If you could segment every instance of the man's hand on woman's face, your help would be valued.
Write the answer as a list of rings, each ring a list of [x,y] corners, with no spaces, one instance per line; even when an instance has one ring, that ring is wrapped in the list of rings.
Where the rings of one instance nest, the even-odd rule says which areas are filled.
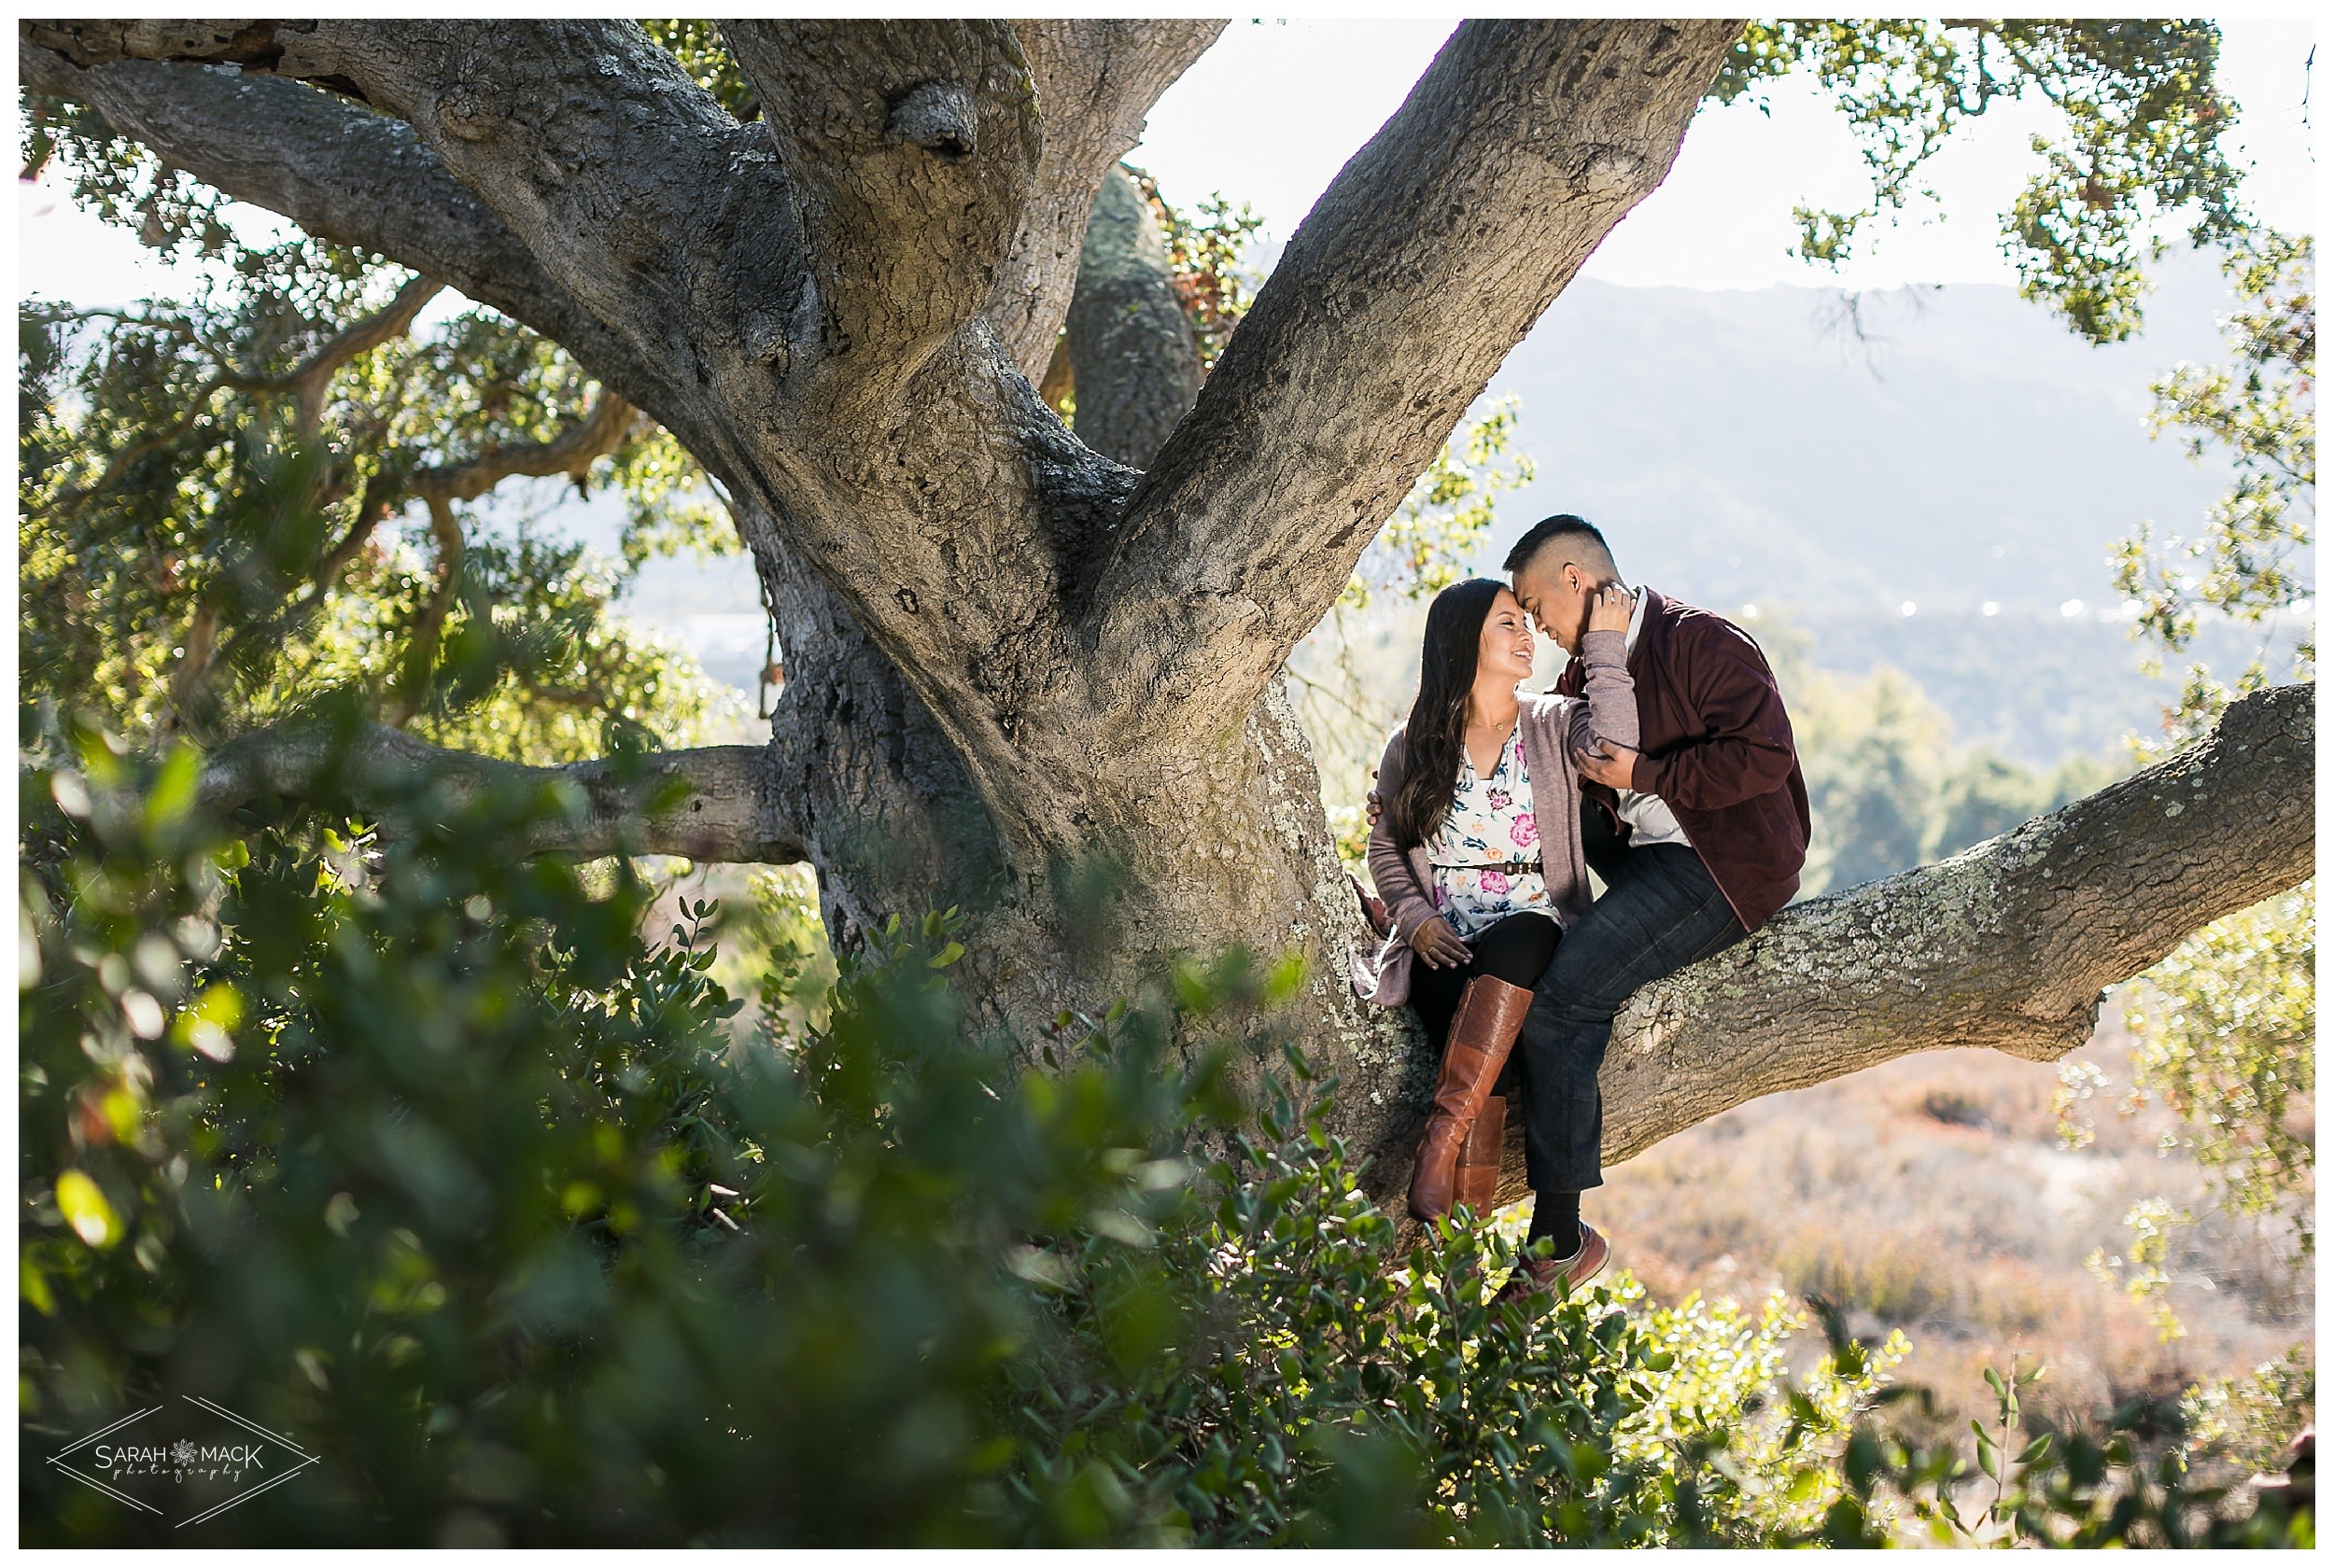
[[[1591,598],[1585,630],[1593,632],[1626,632],[1635,608],[1635,595],[1618,583],[1610,583],[1597,590]]]

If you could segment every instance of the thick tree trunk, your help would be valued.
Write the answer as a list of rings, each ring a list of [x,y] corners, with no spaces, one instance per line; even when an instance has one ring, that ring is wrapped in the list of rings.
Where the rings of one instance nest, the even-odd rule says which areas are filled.
[[[743,518],[787,648],[788,687],[772,721],[774,791],[790,803],[804,855],[818,872],[829,931],[846,945],[891,913],[957,907],[968,922],[961,979],[977,1022],[1009,1029],[1033,1057],[1063,1011],[1098,1018],[1116,996],[1164,995],[1175,962],[1212,960],[1236,944],[1267,963],[1293,952],[1306,964],[1303,991],[1271,1018],[1246,1024],[1299,1042],[1349,1084],[1352,1104],[1375,1108],[1353,1125],[1371,1148],[1407,1134],[1376,1132],[1369,1116],[1419,1095],[1425,1065],[1410,1021],[1358,1003],[1345,977],[1348,957],[1371,939],[1330,839],[1308,742],[1276,682],[1238,734],[1219,738],[1175,780],[1176,817],[1145,837],[1140,860],[1063,862],[1019,851],[997,828],[945,733],[897,671],[820,581],[799,568],[751,515]],[[1256,1032],[1258,1066],[1278,1063]]]

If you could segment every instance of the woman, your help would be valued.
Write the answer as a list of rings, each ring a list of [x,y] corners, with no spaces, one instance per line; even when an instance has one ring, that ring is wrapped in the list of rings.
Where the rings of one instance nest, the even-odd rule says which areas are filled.
[[[1533,628],[1507,585],[1477,578],[1442,591],[1427,612],[1418,696],[1406,723],[1390,737],[1378,775],[1382,810],[1369,839],[1371,871],[1393,924],[1382,951],[1357,974],[1357,989],[1380,1005],[1412,1005],[1430,1036],[1444,1041],[1433,1101],[1409,1193],[1410,1211],[1424,1220],[1443,1217],[1457,1201],[1487,1214],[1497,1179],[1506,1104],[1492,1093],[1565,922],[1584,913],[1591,899],[1579,823],[1579,780],[1572,754],[1597,740],[1635,749],[1638,724],[1624,644],[1634,599],[1624,588],[1608,587],[1595,598],[1580,651],[1586,664],[1586,700],[1516,693],[1533,667]],[[1557,1259],[1584,1255],[1592,1233],[1578,1225],[1578,1194],[1538,1194],[1531,1237],[1550,1239]]]

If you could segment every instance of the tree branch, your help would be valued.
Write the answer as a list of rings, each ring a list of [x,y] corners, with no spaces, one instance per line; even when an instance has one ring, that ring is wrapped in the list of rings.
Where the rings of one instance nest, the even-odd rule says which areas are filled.
[[[509,478],[566,476],[582,487],[594,462],[620,449],[640,424],[639,413],[620,396],[604,389],[585,415],[549,441],[513,445],[490,444],[476,456],[457,464],[415,470],[408,482],[415,494],[429,498],[466,502],[476,498]]]
[[[35,91],[91,105],[115,129],[228,195],[286,217],[319,238],[379,254],[449,285],[559,342],[598,378],[649,407],[656,402],[656,381],[627,349],[548,276],[511,231],[422,145],[411,127],[298,82],[206,68],[132,60],[78,69],[64,56],[20,42],[20,80]]]
[[[822,367],[849,367],[844,379],[856,395],[881,400],[987,303],[1038,168],[1041,130],[1027,63],[1009,25],[994,21],[725,21],[723,35],[762,99],[766,120],[800,206],[817,301],[815,356]]]
[[[1061,639],[1061,540],[1084,550],[1126,493],[1123,474],[1080,448],[1040,405],[977,315],[1006,244],[1034,150],[1035,111],[1012,37],[998,27],[907,26],[905,35],[966,43],[988,76],[973,113],[1012,127],[966,161],[1010,166],[912,237],[903,265],[911,275],[957,231],[990,261],[934,297],[901,294],[894,306],[908,351],[955,322],[936,352],[859,353],[828,342],[828,292],[808,267],[794,191],[769,139],[794,121],[738,127],[632,24],[331,21],[274,24],[272,54],[245,29],[122,31],[122,23],[21,35],[76,49],[85,71],[50,53],[45,66],[95,100],[171,122],[137,130],[166,156],[245,199],[258,199],[313,225],[330,220],[460,287],[486,251],[525,274],[537,314],[513,313],[570,348],[597,377],[648,411],[851,603],[963,745],[1010,734],[1031,709],[1011,690],[1027,671],[1057,693],[1070,666]],[[804,157],[837,182],[814,195],[831,218],[854,177],[905,161],[926,208],[954,185],[942,91],[871,114],[879,136],[900,107],[899,139],[853,166],[854,141]],[[120,58],[139,50],[247,60],[246,75]],[[311,90],[247,74],[260,68],[351,91],[413,129]],[[945,582],[974,583],[946,619],[920,611]],[[452,256],[431,253],[441,223],[470,228]],[[275,146],[282,109],[298,159]],[[141,93],[98,93],[134,73]],[[367,153],[352,161],[334,146],[343,134]],[[419,209],[401,201],[415,180],[425,187]],[[957,79],[936,71],[903,90]],[[147,99],[166,87],[167,114]]]
[[[539,826],[518,849],[586,860],[614,854],[667,854],[700,860],[791,863],[804,858],[799,828],[773,786],[775,772],[767,747],[726,746],[549,766],[532,766],[437,747],[387,725],[372,724],[344,741],[325,724],[278,726],[240,737],[209,755],[201,773],[199,797],[212,811],[228,812],[279,797],[374,812],[402,802],[416,786],[434,787],[450,805],[489,788],[514,782],[558,788],[569,796],[567,812]],[[686,789],[675,804],[653,815],[646,808],[675,783]]]
[[[1133,179],[1115,164],[1104,175],[1090,217],[1067,323],[1068,352],[1076,398],[1076,434],[1089,448],[1135,469],[1148,467],[1201,390],[1202,368],[1189,324],[1174,291],[1164,242],[1150,204]]]
[[[426,502],[438,553],[436,584],[417,625],[406,658],[410,676],[391,712],[390,723],[401,727],[417,712],[428,696],[440,635],[458,589],[465,537],[453,505],[476,499],[509,477],[566,475],[582,490],[593,462],[621,447],[639,423],[639,413],[624,399],[604,389],[585,416],[550,441],[513,446],[491,445],[478,456],[458,464],[417,470],[408,481],[409,488]]]
[[[1120,20],[1060,18],[1016,21],[1011,24],[1028,61],[1043,123],[1043,143],[1033,187],[984,313],[992,333],[1033,385],[1043,379],[1081,270],[1080,251],[1096,187],[1106,172],[1137,145],[1149,106],[1218,38],[1225,22],[1182,19]]]
[[[1202,703],[1214,720],[1233,723],[1345,584],[1354,562],[1497,368],[1600,240],[1666,173],[1695,108],[1741,28],[1739,21],[1472,21],[1459,28],[1394,117],[1341,173],[1299,230],[1183,422],[1132,498],[1112,558],[1088,599],[1099,666],[1115,673],[1120,701],[1104,745],[1130,744],[1159,724],[1160,704]]]
[[[76,65],[85,66],[124,60],[157,61],[190,61],[274,68],[283,50],[275,31],[282,24],[270,21],[118,19],[41,20],[21,19],[20,38],[37,48],[56,51]]]
[[[1606,1108],[1604,1160],[1611,1165],[1749,1099],[1830,1080],[1917,1051],[1983,1045],[2040,1062],[2058,1059],[2091,1035],[2104,987],[2125,982],[2159,960],[2200,927],[2294,887],[2313,874],[2314,852],[2314,686],[2276,687],[2231,704],[2208,737],[2136,776],[1944,861],[1786,909],[1752,940],[1637,994],[1618,1018],[1601,1078]],[[1503,1191],[1522,1196],[1520,1133],[1511,1142]]]
[[[243,388],[271,395],[288,392],[294,399],[298,428],[312,437],[320,427],[325,398],[333,375],[355,358],[407,333],[420,312],[445,286],[418,273],[402,286],[387,308],[346,328],[325,343],[291,372],[272,382]]]
[[[30,509],[35,515],[63,510],[108,488],[131,462],[179,438],[201,418],[218,391],[232,389],[264,397],[289,393],[295,398],[296,422],[302,434],[313,438],[320,425],[324,399],[333,373],[359,356],[406,332],[422,308],[444,287],[418,274],[406,283],[384,310],[349,326],[326,343],[293,371],[273,377],[250,374],[235,368],[190,329],[179,333],[218,361],[220,368],[187,396],[183,413],[165,427],[118,450],[96,479],[86,485],[68,488]],[[70,312],[74,318],[106,316],[135,326],[168,331],[187,324],[148,319],[114,309]]]

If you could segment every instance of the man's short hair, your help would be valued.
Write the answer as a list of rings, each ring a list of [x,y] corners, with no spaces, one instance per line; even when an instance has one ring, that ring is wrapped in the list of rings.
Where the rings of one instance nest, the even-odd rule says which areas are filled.
[[[1538,522],[1518,539],[1503,562],[1503,569],[1511,573],[1521,569],[1549,545],[1561,542],[1568,544],[1582,564],[1603,567],[1608,572],[1616,570],[1610,550],[1598,528],[1584,519],[1573,514],[1556,514]]]

